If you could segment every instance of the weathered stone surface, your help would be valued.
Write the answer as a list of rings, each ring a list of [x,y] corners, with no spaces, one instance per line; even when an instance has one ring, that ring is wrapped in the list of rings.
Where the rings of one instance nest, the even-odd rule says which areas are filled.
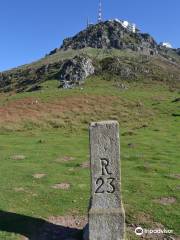
[[[92,123],[90,127],[90,143],[91,165],[91,182],[92,186],[91,191],[91,197],[89,213],[89,229],[87,230],[85,236],[89,231],[89,240],[125,240],[125,217],[124,210],[122,205],[121,184],[120,161],[119,133],[119,126],[118,122],[114,121],[106,121],[102,122]]]
[[[67,88],[74,85],[78,85],[90,75],[91,75],[94,73],[95,69],[90,58],[84,55],[79,55],[81,56],[76,56],[72,59],[66,60],[62,65],[59,72],[59,77],[61,82],[61,86],[65,88]]]

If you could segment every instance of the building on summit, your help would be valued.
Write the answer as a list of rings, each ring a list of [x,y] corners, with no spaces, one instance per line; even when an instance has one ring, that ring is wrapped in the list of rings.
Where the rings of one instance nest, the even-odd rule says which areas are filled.
[[[162,42],[161,41],[160,46],[168,48],[173,48],[171,44],[172,43],[166,42]]]
[[[113,20],[116,21],[120,23],[123,27],[132,32],[135,33],[137,29],[136,28],[136,24],[128,22],[127,20],[120,20],[116,18],[116,19]],[[103,16],[102,11],[102,0],[99,0],[99,4],[98,17],[98,23],[102,22],[103,21],[102,16]]]
[[[130,31],[134,33],[137,31],[136,26],[136,24],[128,22],[127,20],[121,20],[116,18],[115,21],[119,22],[119,24],[120,22],[122,26]]]

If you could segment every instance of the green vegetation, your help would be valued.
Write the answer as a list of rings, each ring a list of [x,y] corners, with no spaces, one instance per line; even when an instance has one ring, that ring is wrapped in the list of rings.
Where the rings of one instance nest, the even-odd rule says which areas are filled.
[[[1,73],[0,74],[0,92],[15,92],[19,93],[26,92],[34,92],[41,89],[43,84],[49,88],[49,83],[46,84],[46,81],[54,82],[57,88],[60,84],[51,80],[58,80],[60,75],[60,69],[65,60],[69,60],[78,55],[82,57],[84,55],[92,60],[95,72],[96,79],[99,76],[105,80],[114,79],[118,82],[122,80],[132,82],[144,82],[149,83],[149,81],[161,81],[168,84],[173,89],[179,87],[179,79],[180,73],[178,61],[179,57],[178,55],[176,56],[177,60],[176,62],[168,59],[159,55],[149,56],[151,55],[145,55],[140,52],[131,51],[126,49],[122,50],[112,49],[101,49],[85,48],[78,50],[68,50],[66,51],[60,50],[56,53],[52,55],[49,55],[31,64],[29,64]],[[172,57],[168,55],[170,59],[174,59]]]
[[[56,63],[57,62],[71,58],[72,58],[78,54],[86,54],[90,56],[91,57],[96,57],[99,59],[110,56],[109,55],[109,54],[113,56],[128,56],[129,54],[129,52],[136,57],[137,53],[129,50],[121,50],[121,51],[114,49],[100,49],[90,48],[86,48],[84,49],[74,50],[72,49],[64,51],[62,50],[52,55],[48,55],[37,61],[33,62],[30,64],[26,64],[16,68],[7,71],[5,72],[10,73],[14,71],[18,71],[25,70],[31,67],[32,68],[38,68],[43,66],[43,65]],[[142,54],[137,54],[140,55]]]
[[[167,229],[173,229],[175,235],[179,235],[179,210],[180,190],[179,179],[180,175],[179,152],[180,135],[179,130],[179,117],[173,114],[179,115],[179,101],[173,102],[173,100],[179,97],[179,93],[163,83],[156,82],[142,83],[121,82],[126,88],[119,87],[119,82],[92,76],[82,87],[69,90],[57,89],[58,83],[55,79],[41,83],[42,90],[33,93],[5,94],[0,94],[0,192],[0,211],[11,212],[23,215],[47,219],[51,216],[75,215],[86,215],[90,193],[90,178],[89,169],[82,166],[89,160],[88,139],[88,124],[92,121],[111,119],[118,120],[121,128],[122,187],[123,191],[123,200],[126,212],[127,226],[135,224],[155,229],[160,223]],[[22,239],[20,235],[1,231],[0,239],[15,240]],[[0,218],[0,228],[9,229],[12,224],[16,227],[17,222],[4,222]],[[71,184],[69,189],[56,189],[52,186],[61,183]],[[135,235],[128,229],[127,239],[135,239]],[[36,178],[36,174],[46,174],[41,178]],[[169,203],[167,199],[172,199],[174,203]]]

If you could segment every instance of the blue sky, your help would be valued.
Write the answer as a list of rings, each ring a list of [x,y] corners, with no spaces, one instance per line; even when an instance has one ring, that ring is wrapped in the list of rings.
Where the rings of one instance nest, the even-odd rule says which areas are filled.
[[[98,0],[41,0],[0,0],[0,71],[4,70],[24,64],[29,63],[42,57],[56,47],[60,46],[64,38],[73,35],[86,27],[86,22],[87,16],[94,24],[97,20],[97,14]],[[174,47],[180,47],[180,0],[102,0],[103,2],[104,19],[108,19],[119,18],[135,22],[142,31],[150,33],[158,42],[163,41],[171,42]]]

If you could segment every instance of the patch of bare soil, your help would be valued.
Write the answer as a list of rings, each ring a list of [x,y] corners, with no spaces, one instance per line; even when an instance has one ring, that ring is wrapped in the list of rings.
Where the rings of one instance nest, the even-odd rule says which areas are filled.
[[[64,157],[60,157],[55,160],[55,162],[68,162],[73,160],[76,158],[69,156],[62,156]]]
[[[81,164],[81,168],[90,168],[90,162],[88,161],[89,162],[85,162]]]
[[[154,202],[164,205],[168,205],[176,203],[176,198],[172,197],[163,197],[159,199],[155,199]]]
[[[46,174],[38,173],[36,174],[35,174],[32,176],[36,179],[40,179],[46,176]]]
[[[60,184],[56,184],[51,187],[55,189],[59,189],[68,190],[70,188],[70,184],[68,183],[58,183]]]
[[[168,176],[172,177],[170,178],[180,179],[180,174],[172,174]]]
[[[48,218],[48,221],[54,224],[72,228],[83,229],[84,227],[87,223],[87,218],[84,216],[60,216],[54,217],[56,216],[52,216]]]
[[[34,197],[38,196],[39,195],[29,190],[24,189],[23,187],[17,187],[13,189],[15,190],[13,191],[17,192],[22,193],[20,192],[28,194]]]
[[[25,192],[25,189],[21,187],[17,188],[14,188],[14,191],[17,192]]]
[[[135,217],[137,224],[152,224],[153,222],[152,216],[148,214],[143,212],[139,212]]]
[[[12,158],[10,159],[17,160],[23,160],[27,157],[23,155],[14,155],[10,157]]]
[[[74,172],[75,170],[76,169],[72,167],[67,170],[70,172]]]

